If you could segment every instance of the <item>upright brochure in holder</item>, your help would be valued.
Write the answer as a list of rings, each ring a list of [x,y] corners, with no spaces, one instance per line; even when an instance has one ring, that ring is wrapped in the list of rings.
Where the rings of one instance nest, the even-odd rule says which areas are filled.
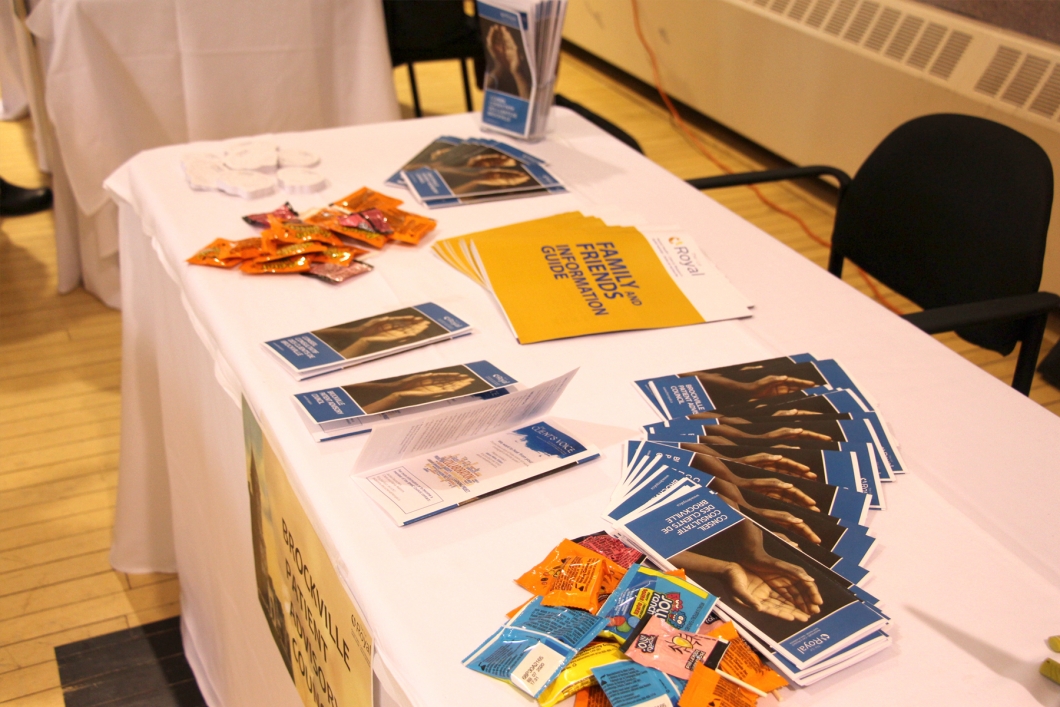
[[[518,389],[516,380],[485,360],[471,363],[437,368],[404,375],[297,394],[293,398],[304,420],[317,442],[367,432],[377,423],[413,412],[423,412],[453,405],[505,395]]]
[[[567,0],[478,0],[477,6],[486,59],[482,123],[484,128],[532,140],[538,139],[544,135],[553,95],[563,23]]]
[[[375,428],[357,463],[352,481],[400,526],[447,511],[548,474],[555,473],[598,457],[597,448],[580,440],[560,422],[546,415],[576,371],[506,396],[415,419],[403,420]]]
[[[428,302],[411,307],[406,307],[345,323],[275,340],[265,342],[266,349],[277,357],[287,371],[301,380],[423,346],[473,333],[470,325],[439,305]]]
[[[835,575],[793,547],[742,516],[710,489],[699,487],[648,505],[646,512],[634,512],[615,523],[618,530],[665,569],[683,568],[689,578],[719,598],[719,607],[751,633],[798,668],[812,666],[888,625],[885,616],[835,579]]]

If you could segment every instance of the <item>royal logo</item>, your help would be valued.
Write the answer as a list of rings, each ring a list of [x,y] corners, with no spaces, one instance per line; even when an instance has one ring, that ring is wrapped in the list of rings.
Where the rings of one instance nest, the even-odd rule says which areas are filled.
[[[807,651],[821,646],[830,639],[829,634],[823,633],[818,636],[818,637],[804,641],[797,649],[801,655]]]

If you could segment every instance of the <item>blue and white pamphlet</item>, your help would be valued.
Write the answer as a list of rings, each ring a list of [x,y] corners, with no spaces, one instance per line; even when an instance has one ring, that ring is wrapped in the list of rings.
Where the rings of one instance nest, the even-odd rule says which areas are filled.
[[[783,541],[750,522],[710,489],[700,487],[648,506],[648,511],[632,513],[615,524],[618,531],[665,568],[683,568],[689,578],[718,597],[721,609],[800,669],[819,662],[886,626],[889,620],[878,610],[833,579],[834,575]]]
[[[296,394],[293,400],[317,442],[367,432],[376,424],[413,412],[419,413],[459,404],[501,396],[517,390],[518,381],[487,361],[478,361],[470,363],[436,368],[404,375]]]
[[[499,398],[377,427],[358,460],[352,481],[400,526],[447,511],[534,479],[595,459],[599,454],[595,446],[578,438],[564,423],[546,416],[576,371],[555,379]]]
[[[405,307],[337,325],[265,342],[265,347],[280,360],[287,371],[301,380],[423,346],[473,333],[471,326],[453,313],[434,303],[429,302],[409,307]]]

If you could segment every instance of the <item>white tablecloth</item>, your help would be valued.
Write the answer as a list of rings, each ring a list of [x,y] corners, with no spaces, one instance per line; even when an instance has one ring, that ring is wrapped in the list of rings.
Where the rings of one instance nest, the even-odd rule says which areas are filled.
[[[387,248],[372,274],[335,288],[303,277],[255,277],[183,264],[184,258],[215,237],[246,237],[240,214],[274,207],[280,197],[249,203],[186,189],[175,166],[184,148],[165,148],[138,155],[108,182],[121,203],[124,302],[123,441],[113,565],[130,571],[179,570],[188,655],[212,706],[297,704],[256,600],[238,396],[244,394],[282,455],[296,490],[375,634],[378,661],[394,678],[389,692],[418,707],[526,705],[517,693],[458,664],[526,596],[512,581],[560,540],[604,528],[600,515],[620,470],[616,441],[656,418],[630,385],[637,378],[802,351],[839,359],[873,397],[900,442],[911,472],[886,488],[889,510],[872,514],[872,530],[880,539],[867,589],[882,598],[893,619],[894,647],[793,697],[793,705],[1056,705],[1060,689],[1036,675],[1048,635],[1060,627],[1060,553],[1055,552],[1060,420],[570,112],[556,110],[554,133],[530,150],[548,160],[571,194],[438,210],[438,238],[568,210],[615,204],[687,230],[756,307],[753,319],[673,329],[625,333],[519,346],[487,294],[422,248]],[[396,527],[348,481],[362,439],[313,443],[289,399],[294,392],[484,358],[531,384],[578,366],[582,367],[554,414],[591,423],[587,434],[605,446],[602,460],[408,527]],[[262,350],[261,341],[432,299],[475,324],[478,334],[297,384]],[[365,184],[377,189],[398,164],[438,134],[474,135],[474,116],[450,117],[283,136],[284,143],[323,152],[331,189],[291,201],[298,208],[323,203]]]
[[[28,102],[24,85],[22,68],[17,46],[14,9],[11,0],[0,0],[0,120],[10,120],[20,118],[27,109]]]
[[[69,291],[83,279],[86,287],[112,307],[119,304],[117,215],[102,186],[107,175],[136,153],[157,146],[278,131],[306,130],[398,119],[399,113],[392,77],[380,0],[43,0],[35,4],[28,22],[44,52],[46,107],[54,127],[69,189],[57,188],[57,233],[60,291]]]

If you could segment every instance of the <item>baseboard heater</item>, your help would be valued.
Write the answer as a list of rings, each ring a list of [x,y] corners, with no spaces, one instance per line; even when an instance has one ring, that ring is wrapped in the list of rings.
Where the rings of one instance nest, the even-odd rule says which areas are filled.
[[[825,163],[853,172],[888,132],[912,117],[937,112],[953,112],[983,116],[1008,125],[1036,140],[1049,154],[1055,170],[1060,170],[1060,47],[907,0],[639,0],[642,28],[658,55],[666,89],[674,97],[796,164]],[[650,64],[634,32],[630,0],[570,0],[564,36],[569,41],[642,80],[652,81]],[[1042,289],[1060,292],[1060,192],[1055,197]]]

